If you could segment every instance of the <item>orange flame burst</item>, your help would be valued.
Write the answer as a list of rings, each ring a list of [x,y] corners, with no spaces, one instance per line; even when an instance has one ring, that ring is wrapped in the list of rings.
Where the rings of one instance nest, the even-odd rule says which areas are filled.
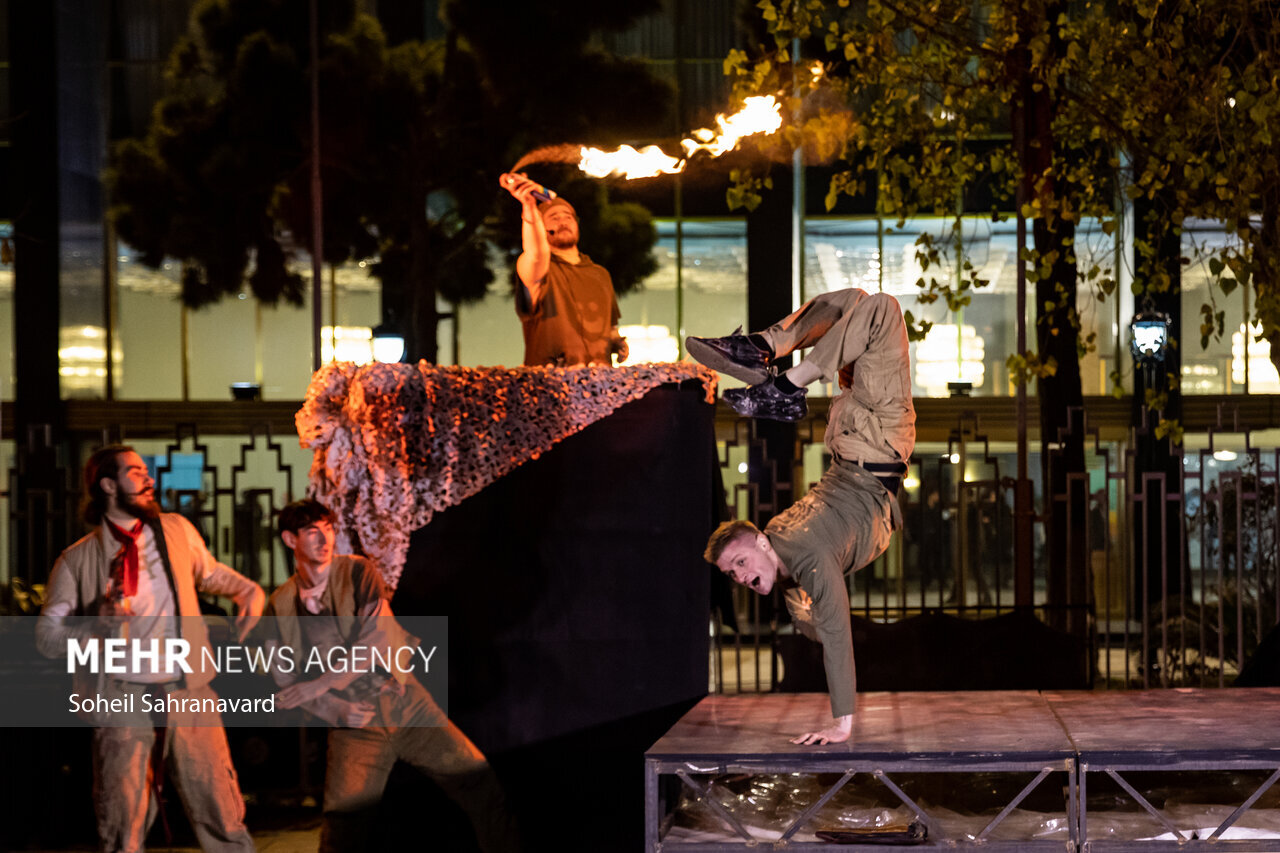
[[[731,115],[717,114],[716,122],[719,132],[706,128],[694,131],[692,137],[682,140],[683,158],[672,157],[653,144],[639,151],[625,144],[611,153],[597,148],[582,147],[580,153],[580,170],[594,177],[603,177],[616,174],[631,179],[681,172],[694,152],[704,151],[714,158],[735,149],[742,138],[759,133],[774,133],[782,124],[781,105],[772,95],[746,98],[743,109]]]
[[[706,151],[713,156],[719,156],[735,148],[742,138],[759,133],[772,133],[778,130],[782,124],[781,107],[775,97],[771,95],[746,98],[742,110],[727,117],[723,114],[717,115],[716,120],[719,134],[706,127],[694,132],[693,137],[682,140],[681,145],[687,158],[697,151]]]
[[[682,171],[685,165],[684,161],[668,155],[654,144],[638,150],[626,144],[612,152],[607,152],[600,149],[581,147],[579,168],[585,173],[594,177],[603,177],[613,174],[620,175],[628,179],[654,176],[658,174],[673,174]]]

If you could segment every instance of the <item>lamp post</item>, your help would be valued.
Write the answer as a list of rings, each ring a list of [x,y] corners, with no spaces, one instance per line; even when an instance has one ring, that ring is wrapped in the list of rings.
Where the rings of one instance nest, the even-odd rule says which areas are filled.
[[[1135,369],[1142,372],[1143,390],[1157,388],[1157,371],[1164,367],[1170,339],[1171,320],[1167,315],[1154,309],[1151,298],[1147,297],[1146,303],[1141,311],[1134,316],[1129,325],[1131,336],[1130,351],[1135,363]],[[1144,413],[1143,423],[1147,418]]]
[[[1179,375],[1178,353],[1172,351],[1175,321],[1167,314],[1156,310],[1153,298],[1148,294],[1143,307],[1130,321],[1130,350],[1135,365],[1134,424],[1134,464],[1129,487],[1135,534],[1132,542],[1135,574],[1131,603],[1133,616],[1147,625],[1157,606],[1164,622],[1166,602],[1183,588],[1182,572],[1185,543],[1182,537],[1180,504],[1170,498],[1181,493],[1182,458],[1168,439],[1157,438],[1147,400],[1151,391],[1160,396],[1160,417],[1170,410],[1175,418],[1180,413],[1176,385],[1171,388],[1166,374]],[[1149,686],[1157,672],[1161,684],[1166,684],[1167,674],[1160,666],[1148,630],[1144,630],[1142,653],[1144,686]]]

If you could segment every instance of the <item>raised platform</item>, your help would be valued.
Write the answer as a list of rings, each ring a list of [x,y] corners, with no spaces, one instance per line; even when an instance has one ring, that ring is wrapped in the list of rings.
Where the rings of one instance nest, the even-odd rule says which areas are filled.
[[[980,846],[989,850],[1280,850],[1280,839],[1242,838],[1230,829],[1280,778],[1280,689],[1035,693],[1034,691],[860,694],[853,736],[848,743],[814,747],[793,746],[788,739],[830,719],[826,694],[772,694],[707,697],[646,752],[646,847],[647,851],[773,849],[840,850],[881,848],[881,844],[824,842],[816,832],[843,828],[832,806],[844,798],[879,811],[883,818],[901,812],[928,831],[924,847]],[[1267,777],[1213,820],[1214,831],[1183,825],[1121,774],[1133,771],[1176,771],[1185,774],[1251,771]],[[766,778],[788,774],[820,775],[810,792],[785,800],[793,809],[783,821],[762,812],[761,798],[734,792],[735,773]],[[1091,838],[1086,783],[1102,773],[1129,807],[1156,830],[1134,830],[1110,817],[1094,821],[1097,837]],[[720,835],[674,826],[668,802],[691,792],[700,809],[720,820]],[[1038,823],[1009,819],[1021,805],[1033,803]],[[969,804],[970,811],[952,809],[945,800],[947,789]],[[974,791],[987,796],[989,812],[972,813]],[[934,774],[949,774],[950,788],[918,781]]]
[[[1092,780],[1107,781],[1119,786],[1168,833],[1168,841],[1158,842],[1090,835],[1088,809],[1081,809],[1079,834],[1085,851],[1148,850],[1160,843],[1163,849],[1280,851],[1280,838],[1260,839],[1231,838],[1231,829],[1280,778],[1280,688],[1242,688],[1238,689],[1081,692],[1046,692],[1044,697],[1074,743],[1077,752],[1079,799],[1085,803]],[[1193,780],[1224,771],[1271,771],[1234,809],[1224,808],[1225,816],[1209,825],[1187,826],[1153,803],[1126,774],[1178,772]]]

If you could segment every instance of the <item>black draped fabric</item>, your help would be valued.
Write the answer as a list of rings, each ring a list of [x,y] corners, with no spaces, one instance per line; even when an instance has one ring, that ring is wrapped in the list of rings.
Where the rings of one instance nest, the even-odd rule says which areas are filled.
[[[666,385],[623,407],[434,518],[414,533],[393,606],[398,614],[447,614],[450,634],[449,716],[487,753],[529,746],[702,696],[708,687],[708,572],[701,555],[723,499],[714,490],[713,412],[696,382],[684,391]]]

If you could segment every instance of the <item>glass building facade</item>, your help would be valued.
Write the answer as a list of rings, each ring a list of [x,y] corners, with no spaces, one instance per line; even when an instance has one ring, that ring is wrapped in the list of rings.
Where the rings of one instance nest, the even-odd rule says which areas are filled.
[[[101,177],[110,143],[145,133],[152,105],[165,90],[164,63],[187,22],[190,0],[127,0],[86,6],[59,0],[58,22],[60,205],[60,378],[62,397],[129,400],[228,399],[231,383],[257,383],[265,399],[300,399],[311,373],[311,305],[261,307],[245,292],[202,310],[186,310],[178,300],[179,263],[148,270],[110,231]],[[978,397],[1014,394],[1005,361],[1016,348],[1015,222],[966,216],[957,246],[947,219],[920,219],[901,224],[867,217],[810,216],[803,223],[802,297],[851,286],[892,293],[918,318],[935,324],[925,340],[912,345],[914,392],[921,397],[946,396],[949,381],[968,381]],[[679,358],[684,335],[723,335],[746,320],[746,224],[740,215],[659,219],[658,271],[620,303],[637,359]],[[1249,294],[1242,288],[1228,298],[1210,288],[1205,253],[1223,245],[1224,233],[1212,223],[1200,223],[1184,232],[1183,309],[1183,388],[1187,394],[1277,393],[1280,383],[1265,344],[1251,340]],[[676,132],[704,123],[728,95],[721,60],[738,42],[732,0],[677,4],[602,42],[606,49],[642,59],[677,91]],[[1126,245],[1085,221],[1077,239],[1079,269],[1097,267],[1120,282],[1116,296],[1101,302],[1088,282],[1080,285],[1081,324],[1097,338],[1081,364],[1085,395],[1109,394],[1117,374],[1123,391],[1131,387],[1131,361],[1126,351],[1131,261]],[[505,270],[500,270],[488,296],[442,321],[440,362],[468,365],[519,364],[522,347]],[[381,316],[381,288],[363,263],[325,270],[322,292],[324,357],[360,359]],[[924,232],[949,249],[942,267],[928,270],[949,284],[959,279],[962,257],[986,283],[962,310],[915,303],[921,270],[915,241]],[[13,329],[13,276],[11,252],[0,258],[0,328]],[[13,335],[0,335],[0,399],[13,400]],[[1203,305],[1224,313],[1224,332],[1201,347],[1194,334]],[[0,30],[0,115],[8,116],[9,33]],[[1034,300],[1029,300],[1028,335],[1034,341]],[[295,265],[309,277],[309,259],[300,253]],[[5,123],[0,120],[0,150],[7,146]],[[0,221],[0,240],[7,240],[10,224]]]

